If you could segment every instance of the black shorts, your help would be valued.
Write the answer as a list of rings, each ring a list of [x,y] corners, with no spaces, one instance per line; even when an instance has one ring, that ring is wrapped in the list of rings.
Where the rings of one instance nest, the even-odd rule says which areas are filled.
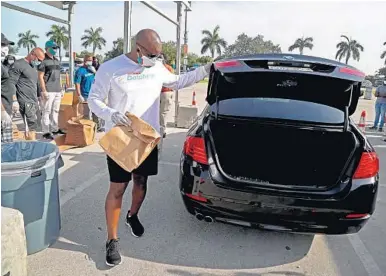
[[[149,176],[158,174],[158,147],[155,148],[140,166],[136,169],[131,172],[128,172],[122,168],[113,160],[107,155],[107,162],[110,178],[110,182],[121,183],[128,183],[132,178],[132,174],[144,176]]]
[[[21,115],[23,119],[26,123],[28,125],[28,129],[31,131],[36,131],[37,129],[38,124],[37,121],[37,103],[33,103],[27,102],[29,103],[19,102],[19,110]]]

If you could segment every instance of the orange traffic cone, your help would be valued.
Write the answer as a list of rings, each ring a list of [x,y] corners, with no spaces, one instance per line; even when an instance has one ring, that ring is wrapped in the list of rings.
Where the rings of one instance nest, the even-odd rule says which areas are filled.
[[[361,114],[361,115],[358,126],[361,131],[364,132],[365,132],[366,122],[366,112],[364,109]]]
[[[196,95],[195,91],[193,91],[192,104],[192,106],[196,106]]]

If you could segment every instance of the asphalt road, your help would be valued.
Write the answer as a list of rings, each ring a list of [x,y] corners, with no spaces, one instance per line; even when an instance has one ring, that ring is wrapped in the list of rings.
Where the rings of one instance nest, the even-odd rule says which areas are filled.
[[[381,184],[379,192],[376,212],[370,221],[358,235],[340,236],[301,235],[263,231],[216,223],[199,222],[185,211],[178,189],[178,162],[186,131],[174,129],[165,140],[159,175],[150,179],[148,196],[139,215],[145,227],[145,235],[140,239],[132,237],[124,223],[124,214],[119,228],[123,264],[112,269],[105,265],[104,245],[106,237],[106,231],[104,213],[104,201],[108,186],[108,180],[105,157],[97,144],[85,149],[74,149],[63,154],[66,166],[60,170],[62,230],[60,240],[50,248],[28,257],[29,275],[50,276],[63,275],[167,275],[190,276],[224,275],[243,276],[277,276],[282,275],[299,276],[312,275],[377,276],[386,275],[386,240],[385,236],[386,218],[386,184]],[[371,141],[378,151],[381,161],[381,183],[386,182],[386,144],[378,133],[369,133]],[[125,196],[124,212],[126,212],[130,201],[130,193]]]

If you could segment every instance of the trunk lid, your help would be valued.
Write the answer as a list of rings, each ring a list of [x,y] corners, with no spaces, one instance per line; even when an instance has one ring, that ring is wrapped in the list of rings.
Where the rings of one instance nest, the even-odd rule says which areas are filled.
[[[311,57],[294,55],[259,55],[215,62],[211,69],[207,94],[207,102],[211,105],[217,106],[216,115],[219,111],[218,106],[219,101],[238,98],[262,98],[285,99],[316,103],[336,108],[342,111],[349,116],[355,112],[360,95],[360,88],[365,75],[353,67],[344,64],[329,60]]]

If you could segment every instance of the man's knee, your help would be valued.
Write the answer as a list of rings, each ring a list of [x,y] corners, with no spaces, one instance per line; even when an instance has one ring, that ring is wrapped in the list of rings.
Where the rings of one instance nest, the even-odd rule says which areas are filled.
[[[133,174],[133,186],[134,184],[137,188],[138,187],[143,190],[146,190],[147,186],[147,178],[149,177],[145,176],[144,176]]]
[[[115,183],[111,182],[110,185],[109,194],[113,196],[117,199],[122,198],[124,194],[128,184],[126,183]]]

